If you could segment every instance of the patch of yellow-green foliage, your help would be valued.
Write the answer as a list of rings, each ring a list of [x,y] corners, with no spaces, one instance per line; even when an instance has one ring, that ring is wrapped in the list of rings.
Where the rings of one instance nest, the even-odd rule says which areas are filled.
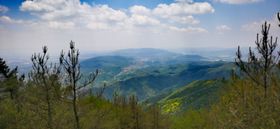
[[[198,80],[193,82],[174,91],[167,96],[160,100],[159,103],[162,107],[162,112],[168,114],[170,114],[181,113],[182,111],[194,108],[194,109],[204,107],[208,107],[212,104],[216,102],[219,97],[219,93],[223,88],[226,84],[224,80],[221,80],[217,79],[215,80]]]
[[[180,98],[176,98],[176,99],[167,100],[162,106],[162,112],[165,114],[169,114],[177,112],[180,108],[182,101]]]

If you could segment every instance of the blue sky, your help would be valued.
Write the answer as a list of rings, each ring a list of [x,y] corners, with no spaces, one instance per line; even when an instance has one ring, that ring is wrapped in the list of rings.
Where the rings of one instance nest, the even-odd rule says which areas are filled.
[[[27,55],[36,51],[40,50],[42,45],[47,45],[52,52],[57,53],[62,49],[67,47],[69,41],[74,40],[82,51],[99,51],[129,48],[145,48],[149,47],[154,48],[171,49],[184,48],[207,47],[231,48],[240,45],[246,47],[254,45],[255,36],[260,30],[260,26],[265,20],[272,24],[271,35],[279,36],[279,28],[276,27],[277,21],[275,17],[277,12],[280,11],[280,0],[80,0],[35,0],[31,1],[15,0],[0,0],[0,48],[1,54],[13,53],[21,55]]]

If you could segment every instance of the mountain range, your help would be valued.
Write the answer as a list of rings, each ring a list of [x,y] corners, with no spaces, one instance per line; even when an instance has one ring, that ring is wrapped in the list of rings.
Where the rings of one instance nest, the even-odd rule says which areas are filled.
[[[180,54],[164,50],[146,48],[144,49],[129,49],[116,51],[106,55],[89,58],[81,62],[81,69],[85,74],[98,69],[100,73],[94,85],[95,87],[92,91],[106,83],[105,97],[112,98],[112,95],[117,93],[125,96],[136,95],[141,102],[150,104],[154,104],[156,103],[162,105],[163,109],[166,113],[177,111],[176,105],[173,110],[174,103],[177,103],[178,109],[184,109],[192,107],[198,107],[207,106],[209,102],[213,100],[208,98],[217,98],[215,96],[217,92],[222,86],[222,80],[225,80],[230,77],[230,73],[235,67],[233,62],[219,60],[217,61],[198,55]]]

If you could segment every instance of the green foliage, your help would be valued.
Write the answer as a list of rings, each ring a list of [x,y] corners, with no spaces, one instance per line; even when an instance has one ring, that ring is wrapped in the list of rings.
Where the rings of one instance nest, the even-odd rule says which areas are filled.
[[[222,95],[217,103],[213,104],[209,110],[202,111],[198,110],[190,110],[186,111],[185,115],[179,117],[175,117],[175,121],[172,128],[176,129],[187,128],[198,128],[221,129],[280,129],[280,117],[279,119],[280,111],[280,100],[279,96],[280,92],[279,69],[275,67],[278,62],[279,65],[279,61],[274,52],[277,47],[277,40],[274,41],[272,37],[268,38],[268,34],[270,26],[265,23],[262,27],[262,38],[257,37],[256,45],[258,54],[255,54],[250,48],[248,62],[244,62],[242,59],[240,50],[238,47],[236,62],[237,65],[245,75],[239,77],[235,74],[231,74],[233,75],[228,87],[224,90]]]
[[[118,89],[122,94],[137,94],[139,100],[143,100],[151,98],[159,95],[170,90],[179,88],[188,84],[194,81],[199,80],[218,79],[223,77],[225,78],[229,78],[231,69],[235,67],[233,63],[219,62],[193,62],[193,63],[173,65],[169,66],[169,65],[164,66],[152,67],[145,68],[137,70],[133,70],[127,73],[123,73],[111,79],[116,79],[115,81],[111,81],[108,85],[107,91],[105,95],[110,97],[114,89]],[[109,93],[109,95],[106,94]]]
[[[215,115],[212,120],[217,128],[243,128],[250,129],[250,128],[254,129],[259,128],[259,129],[264,128],[269,129],[280,128],[280,121],[279,117],[280,111],[278,107],[280,106],[279,98],[278,96],[280,92],[279,87],[279,82],[275,80],[270,86],[267,91],[267,97],[265,98],[263,97],[265,93],[262,88],[257,86],[252,81],[248,80],[235,80],[233,85],[229,89],[228,93],[223,96],[219,104],[213,106],[210,115]]]
[[[128,98],[116,95],[112,101],[107,100],[101,96],[103,91],[88,94],[86,87],[93,82],[97,75],[97,72],[85,80],[81,77],[78,56],[79,54],[74,47],[73,43],[71,42],[68,57],[64,58],[64,54],[61,55],[60,62],[65,69],[65,71],[61,71],[58,67],[51,67],[52,65],[48,64],[47,48],[43,46],[43,54],[36,54],[32,56],[33,70],[30,72],[28,80],[23,81],[19,81],[15,75],[13,79],[7,78],[0,81],[0,86],[6,88],[12,86],[21,86],[17,91],[16,98],[10,97],[3,97],[0,101],[0,128],[4,129],[74,129],[78,128],[85,129],[165,129],[169,128],[169,123],[168,118],[160,113],[160,109],[157,106],[145,107],[139,104],[136,96],[131,96]],[[7,70],[8,66],[2,67]],[[72,109],[76,109],[74,114]],[[66,79],[66,83],[62,80]],[[0,93],[1,97],[4,93]]]
[[[143,103],[147,104],[158,103],[162,108],[163,113],[172,114],[180,113],[183,111],[193,108],[197,109],[202,108],[209,108],[212,104],[216,102],[219,97],[221,91],[227,85],[226,81],[218,79],[216,80],[208,80],[194,81],[191,83],[182,87],[176,89],[172,91],[165,94],[161,95],[148,99]]]
[[[172,129],[197,129],[195,128],[204,129],[250,129],[278,129],[280,126],[280,119],[279,117],[280,111],[278,107],[280,106],[279,96],[280,92],[280,82],[274,78],[273,82],[270,86],[267,91],[268,95],[266,98],[263,97],[265,93],[262,88],[256,84],[252,81],[247,79],[238,79],[232,80],[230,84],[223,90],[223,94],[220,98],[218,102],[213,104],[210,108],[192,109],[187,110],[181,115],[177,115],[172,117]]]
[[[23,75],[20,77],[17,76],[18,72],[17,67],[11,70],[10,69],[8,65],[6,63],[1,57],[0,60],[0,84],[1,82],[0,89],[0,99],[8,96],[12,99],[16,100],[18,97],[18,91],[21,85],[24,78],[24,75]]]
[[[207,124],[206,113],[208,112],[205,110],[199,110],[191,109],[181,115],[177,116],[173,116],[172,120],[172,124],[171,129],[202,129],[206,127],[205,125]]]
[[[163,105],[162,106],[162,112],[166,114],[174,113],[179,111],[181,107],[182,101],[180,98],[177,98],[173,99],[165,101]]]

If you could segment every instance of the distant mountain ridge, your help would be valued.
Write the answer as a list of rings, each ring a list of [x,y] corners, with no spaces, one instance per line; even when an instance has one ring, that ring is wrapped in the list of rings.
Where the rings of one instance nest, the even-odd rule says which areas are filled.
[[[165,50],[152,48],[138,48],[133,49],[125,49],[114,51],[110,54],[115,55],[127,57],[140,58],[150,58],[167,57],[172,57],[180,55],[181,54],[179,54]]]
[[[137,95],[139,100],[145,100],[151,97],[157,96],[163,93],[175,90],[192,82],[199,80],[203,80],[225,78],[229,77],[234,64],[230,62],[218,61],[211,61],[206,58],[199,55],[189,55],[179,54],[163,50],[157,49],[144,48],[142,49],[131,49],[119,50],[107,55],[90,58],[81,62],[81,68],[84,73],[87,73],[91,71],[95,71],[95,69],[99,69],[100,73],[95,83],[96,86],[102,86],[104,82],[107,84],[107,88],[105,94],[106,97],[111,98],[115,91],[126,96],[131,94]]]

